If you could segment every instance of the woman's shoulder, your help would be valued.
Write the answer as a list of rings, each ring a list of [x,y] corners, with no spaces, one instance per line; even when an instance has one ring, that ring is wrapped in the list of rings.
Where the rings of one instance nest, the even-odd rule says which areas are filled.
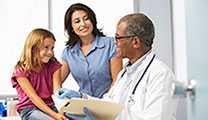
[[[97,38],[101,39],[99,40],[104,40],[111,41],[115,38],[108,36],[101,36]]]
[[[63,50],[64,51],[68,51],[74,47],[65,46]]]
[[[66,54],[70,53],[70,52],[75,50],[75,46],[71,47],[67,46],[63,49],[62,54]]]
[[[114,38],[112,37],[108,37],[104,36],[106,37],[100,36],[102,37],[98,37],[99,42],[101,42],[105,44],[106,45],[110,44],[114,44]]]

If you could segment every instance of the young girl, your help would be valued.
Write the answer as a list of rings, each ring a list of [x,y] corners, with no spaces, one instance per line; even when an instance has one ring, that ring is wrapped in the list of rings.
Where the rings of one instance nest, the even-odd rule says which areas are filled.
[[[19,100],[18,104],[16,105],[16,109],[20,115],[23,120],[66,120],[63,114],[59,113],[58,112],[52,99],[52,95],[54,91],[61,87],[60,76],[60,70],[61,64],[55,59],[53,50],[55,42],[55,38],[52,33],[44,29],[34,29],[28,36],[25,43],[24,48],[21,55],[19,60],[16,65],[11,79],[13,87],[15,88],[18,94]]]

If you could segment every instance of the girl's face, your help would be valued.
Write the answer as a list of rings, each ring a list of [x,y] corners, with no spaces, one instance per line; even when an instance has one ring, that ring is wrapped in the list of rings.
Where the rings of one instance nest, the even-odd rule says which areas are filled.
[[[50,58],[54,56],[54,51],[53,50],[55,42],[55,40],[49,37],[44,39],[42,47],[40,49],[40,59],[42,63],[47,63],[50,59]]]
[[[93,27],[93,25],[86,12],[82,10],[77,10],[79,11],[75,11],[72,15],[71,20],[72,18],[72,27],[74,32],[80,37],[85,37],[91,35],[92,35]]]

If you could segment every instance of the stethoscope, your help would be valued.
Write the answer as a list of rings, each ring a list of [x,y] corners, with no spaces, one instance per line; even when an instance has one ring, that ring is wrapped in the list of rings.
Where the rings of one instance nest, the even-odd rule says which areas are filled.
[[[142,75],[135,86],[129,98],[128,103],[132,105],[133,104],[135,104],[135,102],[134,98],[135,92],[139,84],[143,78],[149,67],[153,61],[155,57],[155,54],[154,54],[151,60],[145,69]],[[126,72],[125,70],[124,73],[122,75]]]

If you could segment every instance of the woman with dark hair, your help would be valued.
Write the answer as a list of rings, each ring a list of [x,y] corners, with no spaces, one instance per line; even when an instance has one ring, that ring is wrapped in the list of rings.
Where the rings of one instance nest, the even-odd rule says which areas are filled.
[[[64,28],[68,36],[68,40],[66,43],[66,47],[63,51],[61,59],[62,59],[62,80],[64,81],[71,72],[73,77],[76,81],[80,87],[79,91],[82,93],[86,93],[92,96],[97,97],[102,97],[104,93],[106,93],[109,89],[116,79],[118,73],[122,68],[122,61],[120,58],[116,58],[116,47],[114,43],[114,39],[110,37],[106,37],[101,30],[97,28],[97,23],[96,16],[92,9],[85,5],[80,3],[76,3],[71,5],[68,9],[65,14]]]

